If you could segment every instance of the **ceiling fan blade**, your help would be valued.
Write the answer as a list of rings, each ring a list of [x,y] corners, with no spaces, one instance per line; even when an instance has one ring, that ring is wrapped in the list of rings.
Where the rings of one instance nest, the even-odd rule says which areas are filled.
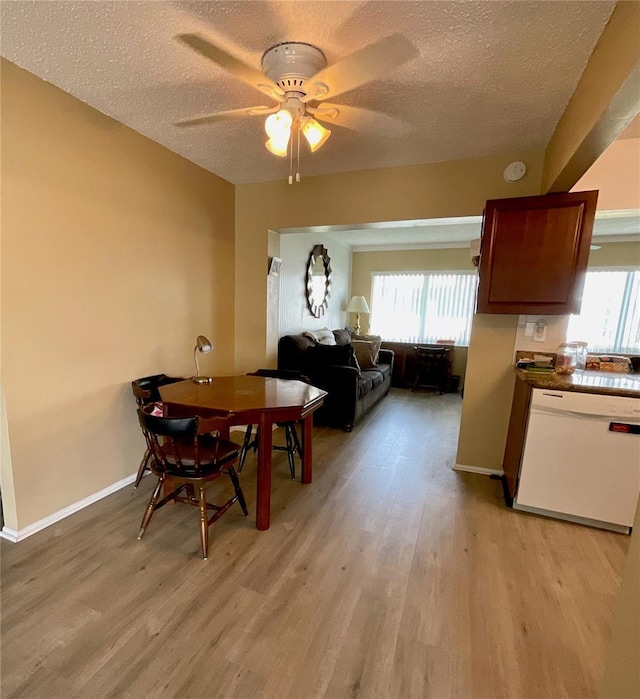
[[[251,116],[267,115],[276,112],[279,108],[279,104],[273,107],[260,106],[227,110],[217,112],[192,118],[177,121],[173,124],[180,127],[193,126],[204,124],[213,123],[226,120]]]
[[[378,78],[382,75],[416,57],[420,53],[402,34],[392,34],[351,54],[343,59],[321,70],[305,83],[309,91],[302,101],[321,100],[339,95]]]
[[[215,63],[235,77],[276,100],[282,99],[284,94],[280,88],[260,71],[241,61],[222,49],[216,46],[197,34],[178,34],[177,38],[202,55]]]
[[[307,105],[307,111],[317,119],[326,123],[364,133],[385,137],[398,138],[408,135],[413,129],[412,125],[405,121],[373,110],[343,105],[322,102],[319,108],[311,108]]]

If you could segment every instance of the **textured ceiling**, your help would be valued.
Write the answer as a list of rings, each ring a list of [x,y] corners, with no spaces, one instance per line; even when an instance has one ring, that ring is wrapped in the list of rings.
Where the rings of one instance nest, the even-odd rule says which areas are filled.
[[[289,163],[266,152],[262,116],[179,129],[173,122],[211,112],[266,103],[265,97],[175,39],[178,33],[198,33],[258,70],[263,50],[280,41],[307,41],[323,49],[329,65],[382,37],[398,31],[420,51],[418,57],[382,78],[341,95],[334,102],[377,111],[407,123],[406,133],[398,137],[378,137],[336,126],[329,141],[315,155],[302,148],[301,176],[440,161],[545,147],[615,6],[615,1],[423,1],[323,2],[223,1],[207,2],[8,1],[1,1],[1,55],[108,115],[234,184],[286,178]]]

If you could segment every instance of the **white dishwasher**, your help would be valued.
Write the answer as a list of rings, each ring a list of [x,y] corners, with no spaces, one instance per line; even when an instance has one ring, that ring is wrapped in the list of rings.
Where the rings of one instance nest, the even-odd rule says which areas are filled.
[[[513,508],[627,533],[632,525],[640,491],[640,399],[634,398],[536,388],[532,392],[529,418],[516,495]]]

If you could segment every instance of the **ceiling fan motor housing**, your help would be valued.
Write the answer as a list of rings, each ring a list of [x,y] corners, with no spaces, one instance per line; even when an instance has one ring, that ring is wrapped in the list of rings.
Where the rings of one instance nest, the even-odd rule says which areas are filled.
[[[304,83],[326,66],[326,59],[322,51],[313,45],[301,42],[283,42],[270,48],[263,54],[262,65],[265,75],[276,83],[285,93],[294,92],[306,94]]]

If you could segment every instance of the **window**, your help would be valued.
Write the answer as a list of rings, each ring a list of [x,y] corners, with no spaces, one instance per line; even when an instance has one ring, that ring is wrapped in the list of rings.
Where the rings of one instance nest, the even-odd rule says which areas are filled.
[[[459,345],[468,345],[472,318],[474,312],[477,278],[475,273],[448,272],[444,273],[373,273],[372,278],[372,304],[370,322],[370,332],[380,335],[388,341],[433,343],[440,339],[450,339]]]
[[[616,271],[587,271],[581,313],[570,317],[568,329],[568,337],[573,340],[587,341],[589,351],[602,352],[635,353],[640,352],[640,271],[614,270]]]

